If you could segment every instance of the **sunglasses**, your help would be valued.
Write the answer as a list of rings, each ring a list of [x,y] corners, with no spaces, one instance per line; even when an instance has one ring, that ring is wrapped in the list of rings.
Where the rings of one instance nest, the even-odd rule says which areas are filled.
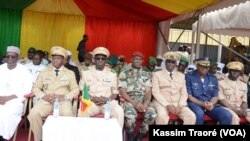
[[[107,59],[104,57],[95,57],[95,60],[103,61]]]
[[[5,56],[6,59],[13,59],[17,58],[17,56],[9,55]]]
[[[173,60],[166,60],[166,63],[170,63],[175,64],[177,62]]]

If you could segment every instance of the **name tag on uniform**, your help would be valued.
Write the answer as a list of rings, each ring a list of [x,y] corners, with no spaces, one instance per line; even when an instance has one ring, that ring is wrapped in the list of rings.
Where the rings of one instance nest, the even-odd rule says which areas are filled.
[[[66,77],[62,77],[61,79],[60,77],[60,81],[68,81],[70,79]]]
[[[51,80],[51,78],[47,77],[46,76],[45,80]]]
[[[104,77],[103,82],[107,82],[110,83],[112,81],[110,79],[106,78],[105,79]]]

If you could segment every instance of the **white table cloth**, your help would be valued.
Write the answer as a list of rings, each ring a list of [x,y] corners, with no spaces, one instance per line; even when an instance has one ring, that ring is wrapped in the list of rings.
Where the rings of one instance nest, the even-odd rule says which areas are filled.
[[[43,126],[43,141],[122,141],[122,130],[118,123],[116,119],[112,119],[106,120],[103,118],[96,118],[64,117],[57,117],[49,116],[46,120]]]

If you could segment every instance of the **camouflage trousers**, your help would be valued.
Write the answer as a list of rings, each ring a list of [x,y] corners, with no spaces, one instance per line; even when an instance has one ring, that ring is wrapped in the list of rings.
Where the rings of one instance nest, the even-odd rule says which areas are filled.
[[[127,133],[133,133],[136,126],[136,121],[138,113],[138,112],[134,106],[130,103],[129,102],[125,102],[123,103],[124,115],[125,119],[124,120],[124,126]],[[149,125],[153,124],[157,115],[152,103],[150,103],[148,108],[144,114],[143,112],[144,117],[143,119],[142,126],[140,128],[140,133],[144,135],[145,134],[146,134],[149,129]],[[144,98],[142,97],[146,97],[143,95],[141,96],[130,96],[132,99],[138,102],[143,103]]]

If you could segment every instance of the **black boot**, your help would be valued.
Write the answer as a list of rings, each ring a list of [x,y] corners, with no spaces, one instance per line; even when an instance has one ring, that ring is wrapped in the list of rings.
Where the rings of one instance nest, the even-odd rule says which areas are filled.
[[[142,141],[143,135],[140,133],[138,133],[134,141]]]
[[[128,141],[134,141],[134,135],[135,134],[131,133],[126,134],[128,135]]]

